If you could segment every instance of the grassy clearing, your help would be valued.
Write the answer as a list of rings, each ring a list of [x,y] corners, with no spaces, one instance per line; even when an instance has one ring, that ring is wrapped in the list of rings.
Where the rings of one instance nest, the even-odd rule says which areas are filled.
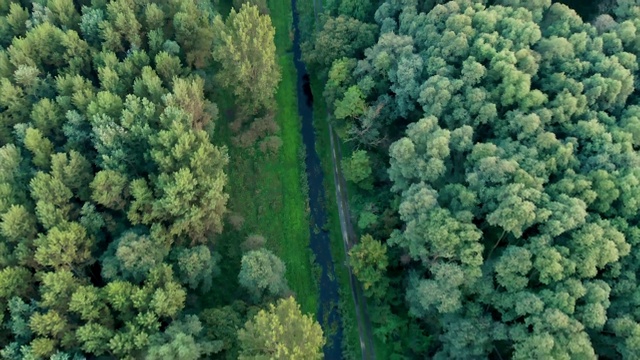
[[[292,19],[291,6],[289,0],[271,0],[269,4],[271,19],[276,29],[275,40],[278,59],[282,72],[282,79],[276,97],[278,108],[277,120],[281,127],[283,144],[279,157],[277,169],[282,178],[280,193],[283,205],[280,216],[284,222],[278,233],[285,238],[272,238],[269,244],[287,265],[287,278],[292,289],[296,292],[303,311],[315,313],[318,307],[319,290],[312,269],[309,244],[309,229],[307,193],[304,186],[306,177],[303,167],[303,158],[299,157],[303,149],[300,121],[297,110],[296,83],[297,78],[291,51],[292,44],[290,35]]]
[[[251,233],[261,234],[267,238],[266,246],[280,257],[287,266],[287,281],[295,293],[303,311],[315,314],[318,307],[318,287],[312,271],[309,243],[309,217],[303,181],[305,174],[300,155],[303,148],[297,109],[296,86],[296,77],[289,35],[291,20],[290,4],[285,0],[270,1],[271,16],[276,29],[276,41],[278,61],[282,70],[282,78],[276,95],[277,107],[277,121],[281,128],[282,147],[276,156],[266,156],[250,150],[234,147],[231,142],[232,134],[228,127],[232,115],[233,101],[229,95],[221,94],[215,99],[221,110],[222,116],[214,135],[214,143],[228,145],[231,162],[228,171],[229,183],[227,189],[230,195],[229,209],[244,218],[244,225],[238,231],[228,227],[218,240],[218,246],[223,255],[222,274],[216,284],[220,293],[218,303],[228,303],[238,296],[237,276],[241,255],[239,244]]]

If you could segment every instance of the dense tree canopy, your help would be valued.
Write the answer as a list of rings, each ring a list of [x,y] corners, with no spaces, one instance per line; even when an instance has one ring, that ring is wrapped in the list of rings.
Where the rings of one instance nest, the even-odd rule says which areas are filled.
[[[610,14],[596,15],[590,24],[565,5],[549,1],[385,1],[374,14],[380,31],[377,41],[359,56],[344,45],[321,65],[328,71],[325,95],[332,106],[334,122],[344,140],[356,143],[358,149],[342,162],[346,177],[357,183],[369,176],[375,186],[358,188],[355,207],[361,209],[362,229],[380,229],[390,248],[388,265],[382,262],[379,247],[367,237],[351,252],[351,264],[366,288],[374,287],[387,265],[392,267],[393,286],[403,286],[407,314],[437,338],[430,351],[437,358],[483,358],[488,356],[519,359],[546,358],[637,358],[640,320],[636,310],[638,239],[638,180],[640,164],[637,122],[637,16],[640,6],[636,1],[619,1]],[[368,162],[389,161],[388,173],[371,171]],[[390,212],[399,215],[402,225],[389,228]],[[393,295],[386,299],[395,313],[403,313]],[[316,48],[325,40],[320,33],[316,38]],[[381,299],[374,293],[369,293],[370,299]]]
[[[238,352],[237,330],[257,309],[248,310],[241,292],[226,305],[213,285],[223,260],[216,242],[223,231],[228,199],[226,170],[229,163],[228,150],[211,139],[220,122],[214,78],[220,78],[224,86],[234,90],[238,107],[270,107],[280,77],[275,58],[274,31],[270,18],[247,4],[224,21],[211,2],[195,0],[139,1],[120,0],[102,1],[45,0],[41,1],[0,1],[0,358],[10,360],[109,358],[120,359],[169,359],[234,358]],[[250,292],[276,299],[287,289],[282,261],[269,251],[256,249],[256,260],[243,268]],[[312,328],[317,339],[323,339],[317,322],[304,316],[303,324]],[[273,270],[266,284],[256,271]],[[265,307],[265,302],[255,300],[256,307]],[[315,352],[323,345],[316,339]],[[214,331],[206,328],[221,325]]]
[[[321,78],[332,128],[346,145],[339,172],[348,182],[353,220],[361,234],[346,263],[362,285],[377,339],[385,344],[387,358],[479,359],[638,359],[640,352],[640,99],[640,3],[636,0],[590,2],[541,0],[327,0],[321,13],[301,13],[302,48],[313,82]],[[229,192],[228,169],[251,169],[297,139],[278,136],[282,123],[276,113],[275,96],[290,49],[276,49],[275,32],[265,0],[206,1],[202,0],[0,1],[0,359],[112,359],[320,359],[326,341],[319,323],[301,311],[284,276],[300,264],[281,261],[253,223],[243,230],[238,210],[227,192],[253,200],[253,190],[240,185]],[[249,218],[271,211],[274,203],[257,206]]]

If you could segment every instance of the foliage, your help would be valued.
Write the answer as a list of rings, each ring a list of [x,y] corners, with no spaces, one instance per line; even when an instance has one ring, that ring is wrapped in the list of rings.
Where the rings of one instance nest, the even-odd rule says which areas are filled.
[[[213,47],[213,57],[221,66],[221,70],[216,74],[216,78],[223,87],[231,90],[236,97],[238,103],[247,114],[253,115],[264,109],[271,108],[277,85],[281,78],[279,66],[276,62],[274,38],[275,31],[269,16],[260,14],[257,7],[248,3],[244,3],[238,12],[233,8],[225,21],[219,15],[214,19],[213,28],[217,34]]]
[[[328,69],[331,65],[333,61],[345,57],[354,57],[360,55],[364,49],[372,45],[375,41],[376,25],[366,23],[356,19],[346,16],[340,16],[336,18],[329,18],[324,24],[321,31],[316,36],[313,50],[306,54],[306,61]]]
[[[386,245],[376,240],[368,234],[361,237],[360,242],[354,246],[349,252],[349,263],[352,268],[354,273],[363,286],[366,295],[370,297],[382,298],[388,289],[388,279],[385,273],[388,265],[387,250]]]
[[[635,190],[638,175],[636,78],[638,74],[636,34],[638,7],[634,2],[620,1],[614,17],[602,15],[589,25],[567,6],[549,1],[496,1],[489,5],[479,1],[458,0],[447,2],[382,2],[374,17],[381,30],[376,43],[362,52],[330,58],[321,65],[330,72],[325,94],[333,106],[334,122],[344,140],[354,141],[373,162],[388,153],[388,174],[372,170],[376,195],[357,191],[373,205],[366,209],[372,214],[396,213],[403,222],[402,226],[387,228],[390,286],[403,289],[411,326],[425,329],[439,336],[430,353],[436,358],[508,357],[513,358],[632,358],[635,327],[638,322],[631,294],[636,291],[637,213]],[[376,310],[389,321],[378,326],[379,334],[390,334],[385,328],[405,307],[391,297]],[[384,229],[385,217],[361,216],[364,228]],[[366,259],[364,238],[354,259]],[[425,348],[417,347],[403,350],[419,355]],[[379,272],[372,271],[367,278],[380,279]],[[315,45],[318,50],[324,40],[319,36]]]
[[[363,150],[357,150],[352,153],[350,157],[344,160],[341,165],[345,178],[359,185],[365,189],[369,189],[372,187],[371,180],[372,169],[367,152]]]
[[[286,267],[282,261],[270,251],[265,249],[258,249],[249,251],[243,255],[242,259],[240,272],[238,276],[239,284],[247,290],[255,302],[259,301],[264,295],[275,296],[282,296],[289,290],[285,278]]]
[[[244,327],[238,331],[238,337],[241,349],[238,359],[261,359],[267,357],[275,359],[322,359],[321,349],[325,342],[320,325],[308,315],[302,314],[297,303],[293,297],[278,300],[276,305],[270,304],[268,311],[262,310],[246,323]]]
[[[212,78],[213,7],[202,1],[167,1],[151,3],[120,0],[75,3],[69,0],[0,3],[0,179],[0,317],[3,326],[0,335],[1,357],[9,359],[75,359],[105,356],[122,359],[147,358],[202,358],[222,351],[222,341],[209,339],[197,315],[202,294],[206,294],[219,271],[220,256],[211,250],[214,237],[222,232],[227,201],[225,168],[229,161],[226,147],[215,145],[210,138],[218,118],[218,107],[210,100],[213,88],[206,80]]]
[[[233,0],[233,6],[236,10],[240,10],[243,4],[247,3],[248,4],[257,7],[261,14],[269,14],[269,9],[267,5],[267,1],[265,0]]]

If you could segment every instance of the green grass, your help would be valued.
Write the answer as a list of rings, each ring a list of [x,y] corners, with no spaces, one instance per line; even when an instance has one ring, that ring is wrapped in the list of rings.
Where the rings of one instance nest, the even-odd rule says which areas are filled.
[[[222,115],[214,135],[214,143],[228,145],[230,157],[227,191],[230,195],[228,209],[244,217],[245,222],[241,230],[226,229],[218,240],[218,245],[223,256],[222,273],[215,285],[220,290],[219,303],[228,303],[238,296],[237,276],[241,254],[239,246],[248,234],[258,233],[268,238],[266,246],[281,258],[287,266],[286,276],[290,287],[295,293],[303,312],[315,314],[318,308],[319,290],[312,269],[309,244],[309,218],[306,192],[304,187],[305,171],[299,155],[303,148],[300,130],[301,124],[297,112],[296,77],[289,35],[290,25],[292,20],[290,3],[285,0],[270,1],[271,16],[276,29],[276,42],[278,61],[282,71],[282,78],[276,95],[277,109],[276,119],[281,128],[280,136],[284,144],[276,156],[268,156],[235,147],[231,143],[232,134],[227,125],[230,120],[229,110],[233,108],[233,101],[229,95],[221,94],[215,98]]]
[[[303,186],[306,175],[302,166],[303,162],[299,156],[303,148],[301,132],[301,125],[297,110],[296,83],[297,78],[293,60],[293,56],[290,52],[292,45],[289,35],[292,21],[291,4],[286,0],[274,0],[269,2],[270,14],[276,31],[275,38],[278,60],[282,73],[282,79],[276,97],[278,108],[277,120],[281,127],[283,144],[280,154],[277,169],[281,177],[281,185],[280,194],[283,204],[281,216],[284,221],[283,227],[279,230],[280,238],[272,239],[270,244],[287,265],[287,278],[291,287],[296,293],[302,308],[305,312],[315,313],[318,308],[319,290],[317,286],[317,279],[313,276],[312,265],[310,261],[309,235],[309,222],[307,192]]]

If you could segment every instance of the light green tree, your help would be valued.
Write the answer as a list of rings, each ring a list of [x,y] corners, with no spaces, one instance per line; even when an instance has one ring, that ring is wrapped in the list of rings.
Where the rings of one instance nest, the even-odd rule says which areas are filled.
[[[349,263],[353,270],[353,272],[362,284],[366,295],[378,299],[383,297],[386,293],[388,289],[388,279],[386,275],[386,269],[388,265],[387,249],[386,245],[381,243],[373,238],[372,236],[367,234],[362,236],[359,242],[349,250]]]
[[[49,166],[50,166],[51,156],[53,152],[53,145],[49,139],[45,138],[39,130],[31,128],[27,128],[25,135],[25,146],[33,155],[33,164],[40,169],[44,170],[48,170]]]
[[[286,268],[284,262],[270,251],[265,249],[259,249],[250,251],[243,255],[242,259],[240,272],[238,276],[239,284],[247,290],[254,301],[258,302],[264,295],[275,296],[282,296],[289,290],[286,281],[285,276]]]
[[[293,297],[279,300],[276,304],[270,304],[268,311],[262,310],[246,323],[243,329],[239,329],[238,336],[241,348],[239,358],[243,360],[268,358],[277,359],[322,359],[322,347],[325,343],[321,327],[311,316],[302,314],[297,303]]]
[[[236,97],[237,103],[247,114],[252,115],[263,109],[269,109],[273,107],[275,91],[281,77],[280,70],[276,60],[276,50],[274,41],[275,31],[269,16],[260,14],[258,7],[244,3],[238,12],[233,8],[228,17],[224,22],[219,14],[214,20],[213,26],[216,33],[216,37],[213,47],[213,58],[220,63],[221,68],[216,77],[222,86],[231,90]]]
[[[371,177],[372,173],[371,165],[368,154],[365,150],[357,150],[352,153],[350,157],[342,161],[342,169],[347,180],[356,183],[364,189],[371,189],[372,187]]]
[[[117,171],[111,170],[102,170],[96,174],[90,185],[92,192],[92,198],[96,203],[115,210],[121,210],[125,208],[128,195],[128,183],[127,178]]]

